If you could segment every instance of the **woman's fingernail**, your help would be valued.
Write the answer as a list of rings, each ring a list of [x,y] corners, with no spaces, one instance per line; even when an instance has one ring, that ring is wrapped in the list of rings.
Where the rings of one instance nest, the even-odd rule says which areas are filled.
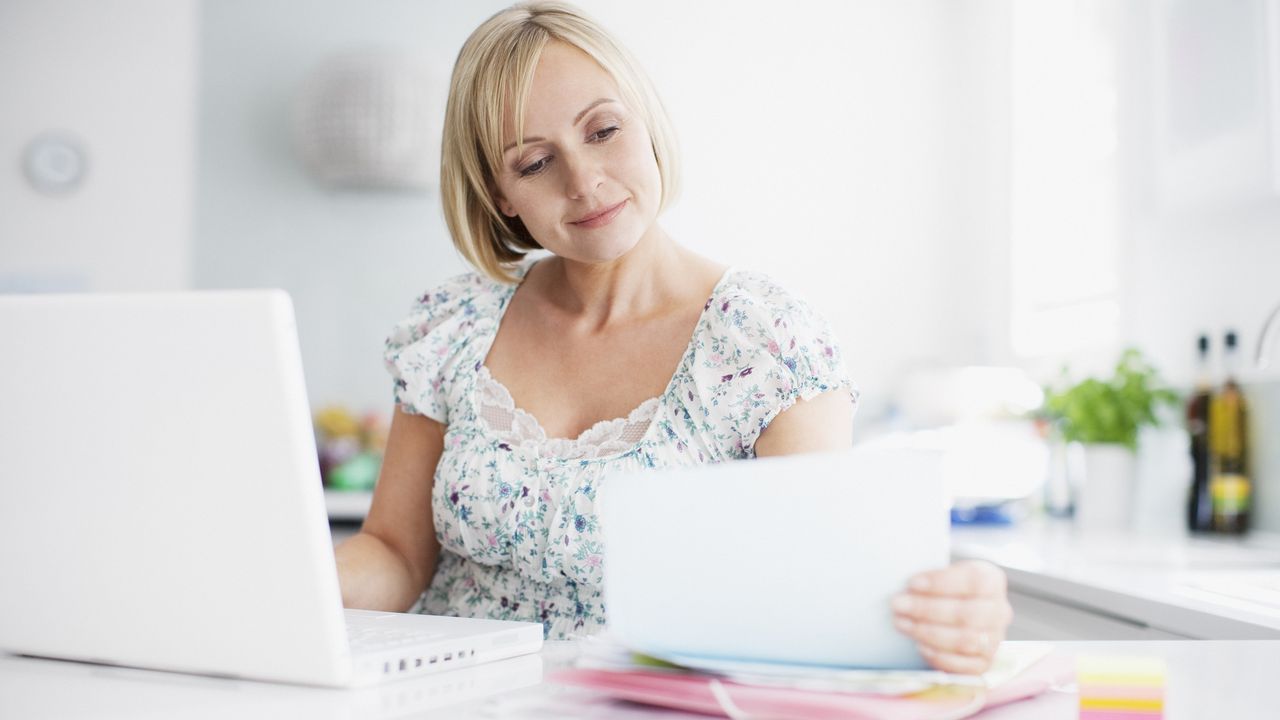
[[[930,582],[928,578],[924,576],[916,576],[910,580],[909,585],[910,589],[918,591],[924,591],[928,590],[930,586]]]
[[[910,632],[914,627],[914,623],[909,619],[899,616],[894,619],[894,626],[899,630],[903,632]]]
[[[897,595],[892,598],[891,603],[892,609],[899,612],[909,612],[913,606],[913,602],[911,598],[905,595]]]

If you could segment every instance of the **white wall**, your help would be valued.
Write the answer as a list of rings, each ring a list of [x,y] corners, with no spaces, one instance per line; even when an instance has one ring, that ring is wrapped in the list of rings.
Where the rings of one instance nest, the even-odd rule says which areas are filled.
[[[402,51],[447,75],[467,28],[484,20],[499,4],[390,0],[374,3],[325,0],[306,4],[249,0],[219,0],[202,4],[196,226],[192,276],[197,287],[283,287],[294,299],[312,407],[338,402],[358,411],[391,412],[390,382],[381,365],[381,345],[392,324],[403,316],[414,297],[431,285],[465,269],[448,240],[436,193],[331,191],[310,179],[293,148],[290,113],[311,71],[334,54],[367,49]],[[447,90],[443,83],[435,90],[441,99]]]
[[[1280,5],[1270,0],[1239,0],[1229,3],[1135,3],[1121,16],[1123,81],[1121,138],[1125,177],[1124,232],[1127,242],[1125,336],[1148,352],[1180,384],[1192,383],[1195,338],[1201,332],[1211,332],[1215,353],[1222,349],[1222,333],[1236,328],[1251,362],[1266,313],[1280,302],[1280,149]],[[1245,371],[1244,376],[1258,380],[1280,378],[1280,349],[1276,347],[1270,372]]]
[[[90,0],[4,0],[0,10],[0,291],[105,290],[173,290],[188,285],[194,155],[194,123],[197,0],[119,0],[107,3]],[[89,164],[83,185],[70,194],[55,196],[35,192],[22,173],[23,149],[33,138],[51,130],[75,136],[86,147]]]

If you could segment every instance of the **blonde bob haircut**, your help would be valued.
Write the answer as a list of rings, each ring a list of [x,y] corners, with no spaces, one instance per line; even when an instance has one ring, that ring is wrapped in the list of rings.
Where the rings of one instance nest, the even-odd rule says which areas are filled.
[[[594,59],[617,83],[623,104],[641,117],[649,133],[661,181],[660,213],[678,195],[679,159],[673,129],[653,86],[634,58],[598,24],[571,5],[558,2],[531,2],[514,5],[492,16],[475,30],[460,50],[452,75],[443,130],[441,180],[443,212],[456,249],[477,269],[499,282],[516,283],[512,269],[530,251],[541,248],[518,218],[507,218],[498,209],[494,199],[495,178],[502,164],[503,124],[510,103],[518,138],[523,135],[525,105],[542,49],[553,40],[573,46]]]

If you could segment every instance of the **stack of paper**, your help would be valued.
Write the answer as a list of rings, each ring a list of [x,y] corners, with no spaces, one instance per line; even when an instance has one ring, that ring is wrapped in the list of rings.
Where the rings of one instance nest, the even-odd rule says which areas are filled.
[[[989,707],[1038,694],[1057,683],[1071,680],[1072,669],[1068,663],[1041,662],[1051,651],[1050,645],[1037,643],[1015,643],[1002,646],[992,670],[983,676],[963,676],[934,671],[881,671],[736,661],[673,655],[656,657],[630,651],[603,635],[583,641],[583,653],[575,668],[552,674],[553,681],[602,690],[621,699],[728,717],[850,718],[963,718]]]

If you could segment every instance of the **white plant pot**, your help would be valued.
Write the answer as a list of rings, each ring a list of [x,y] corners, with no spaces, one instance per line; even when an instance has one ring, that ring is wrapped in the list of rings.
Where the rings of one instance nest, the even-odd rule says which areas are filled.
[[[1134,497],[1136,481],[1136,457],[1128,447],[1116,444],[1084,444],[1083,449],[1083,460],[1076,498],[1075,516],[1077,525],[1084,529],[1117,531],[1129,528],[1132,522]]]

